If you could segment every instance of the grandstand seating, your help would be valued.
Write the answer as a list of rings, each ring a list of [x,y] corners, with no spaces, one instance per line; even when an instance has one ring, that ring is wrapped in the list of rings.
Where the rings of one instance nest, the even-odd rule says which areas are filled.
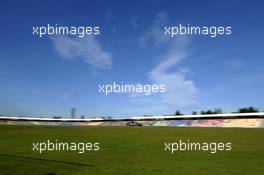
[[[255,128],[264,128],[264,118],[249,118],[245,119],[191,119],[159,120],[144,120],[138,121],[136,122],[143,125],[141,126],[152,126],[185,127],[232,127]],[[13,120],[0,120],[0,124],[13,125],[46,125],[57,126],[55,125],[62,126],[126,126],[128,122],[129,121],[75,121],[40,121],[35,121]]]

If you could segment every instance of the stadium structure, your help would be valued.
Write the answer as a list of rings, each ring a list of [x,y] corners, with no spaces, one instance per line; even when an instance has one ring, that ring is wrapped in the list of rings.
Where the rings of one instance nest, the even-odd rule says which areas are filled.
[[[215,114],[191,115],[167,116],[156,116],[138,117],[124,118],[106,119],[100,118],[88,119],[66,118],[48,118],[26,117],[20,117],[0,116],[0,124],[15,125],[38,125],[73,126],[157,126],[180,127],[226,127],[257,128],[264,128],[264,112],[260,112],[256,113],[237,113]]]

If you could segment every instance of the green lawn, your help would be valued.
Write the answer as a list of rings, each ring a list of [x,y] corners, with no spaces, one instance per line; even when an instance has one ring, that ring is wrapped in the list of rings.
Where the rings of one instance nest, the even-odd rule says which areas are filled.
[[[247,175],[251,174],[258,175],[264,174],[264,129],[242,129],[220,128],[181,128],[159,127],[58,127],[36,126],[10,126],[0,125],[0,175],[4,175],[8,174],[13,175],[27,174],[34,175],[58,175],[63,174],[90,175],[95,174],[110,175],[135,175],[139,174],[146,175],[204,175],[229,175],[234,174],[243,175]],[[41,141],[46,141],[47,139],[52,140],[56,139],[66,142],[100,142],[100,152],[87,152],[83,154],[79,154],[75,152],[45,152],[41,154],[32,151],[32,142]],[[164,142],[176,142],[181,139],[184,140],[188,139],[194,142],[232,142],[232,152],[220,152],[216,154],[211,154],[208,152],[178,152],[172,155],[168,152],[164,151]]]

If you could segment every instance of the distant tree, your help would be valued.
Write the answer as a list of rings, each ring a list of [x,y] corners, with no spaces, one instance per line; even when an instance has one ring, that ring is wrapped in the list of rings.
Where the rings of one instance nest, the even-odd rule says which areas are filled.
[[[146,114],[145,113],[144,117],[152,117],[154,115]]]
[[[75,117],[76,112],[76,108],[71,108],[70,114],[72,119],[76,118]]]
[[[213,114],[215,113],[211,110],[206,110],[208,111],[201,111],[201,114]]]
[[[207,113],[205,114],[214,114],[213,111],[209,110],[205,112]]]
[[[223,111],[219,108],[215,108],[217,109],[204,111],[202,109],[201,114],[221,114],[222,112]]]
[[[53,119],[61,119],[61,117],[59,116],[53,116]]]
[[[249,107],[240,108],[238,111],[238,113],[250,113],[259,112],[258,109],[255,108],[251,106]]]
[[[175,113],[175,115],[182,115],[184,114],[181,114],[179,110],[178,109]]]
[[[259,112],[258,109],[255,108],[251,106],[248,108],[248,112]]]
[[[215,114],[222,114],[222,109],[220,108],[216,108],[214,111]]]
[[[194,111],[193,110],[192,115],[197,115],[197,113],[198,112]]]
[[[81,119],[85,119],[85,116],[83,115],[81,115]]]

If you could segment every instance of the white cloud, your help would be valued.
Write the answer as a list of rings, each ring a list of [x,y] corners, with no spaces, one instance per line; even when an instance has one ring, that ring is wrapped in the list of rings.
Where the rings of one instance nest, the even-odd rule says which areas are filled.
[[[71,88],[64,93],[63,94],[63,99],[69,99],[73,97],[75,93],[78,88],[77,87],[73,87]]]
[[[54,45],[54,49],[58,52],[60,56],[66,59],[81,59],[85,62],[94,67],[99,68],[109,68],[111,65],[112,61],[112,57],[111,53],[108,52],[103,50],[99,42],[96,38],[92,36],[88,36],[81,38],[70,38],[66,36],[55,36],[57,37],[52,37],[51,40],[52,40]]]
[[[145,45],[154,43],[154,47],[160,45],[167,47],[167,51],[163,54],[156,56],[161,58],[161,62],[155,66],[152,70],[149,71],[149,78],[152,83],[159,84],[164,84],[167,88],[167,92],[163,93],[159,93],[159,95],[152,98],[155,102],[155,107],[152,106],[152,108],[158,107],[160,111],[172,112],[178,108],[184,108],[189,107],[198,103],[197,96],[198,90],[195,85],[193,81],[187,78],[188,71],[182,71],[184,70],[188,70],[188,68],[182,67],[179,66],[179,62],[183,62],[184,60],[188,58],[187,49],[190,42],[188,38],[183,37],[173,38],[166,37],[164,34],[164,25],[168,22],[168,18],[166,13],[159,13],[153,23],[153,24],[139,40],[141,41],[141,44]]]
[[[197,89],[193,81],[186,78],[186,72],[180,71],[183,69],[181,68],[177,69],[176,71],[170,72],[170,70],[176,66],[180,61],[182,61],[187,58],[187,54],[184,51],[177,47],[173,47],[173,43],[168,53],[163,56],[163,61],[152,69],[149,74],[151,80],[156,83],[159,84],[165,84],[167,88],[167,92],[165,93],[160,95],[161,100],[159,102],[178,107],[186,107],[190,105],[198,103],[197,102],[196,95],[197,93]]]
[[[138,40],[138,42],[140,46],[144,46],[148,44],[146,43],[154,43],[154,45],[158,45],[163,44],[166,42],[168,42],[169,38],[167,37],[165,37],[163,30],[164,25],[167,24],[168,21],[167,16],[169,15],[165,14],[167,13],[161,12],[157,14],[156,17],[153,22],[153,25],[149,27],[146,31]]]
[[[233,72],[238,70],[244,66],[244,62],[242,60],[238,59],[229,59],[225,61],[224,62],[225,66],[229,69],[227,70]]]
[[[137,29],[139,26],[138,21],[137,23],[138,19],[137,17],[133,17],[132,19],[131,17],[130,24],[133,29]]]

